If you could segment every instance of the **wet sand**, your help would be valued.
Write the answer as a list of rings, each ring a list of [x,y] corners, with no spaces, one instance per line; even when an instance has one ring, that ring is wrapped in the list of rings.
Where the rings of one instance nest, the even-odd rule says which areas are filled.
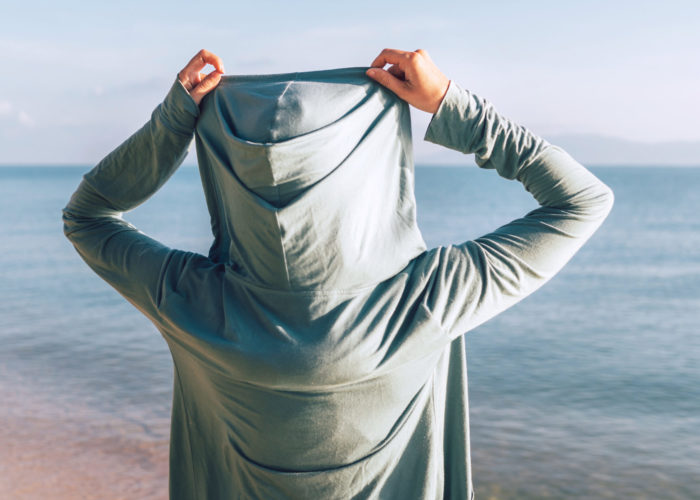
[[[168,442],[163,440],[150,442],[138,441],[119,434],[117,429],[101,428],[80,428],[75,422],[47,421],[39,417],[28,417],[4,422],[0,432],[0,440],[3,449],[0,455],[0,498],[21,500],[38,499],[163,499],[167,498],[167,474]]]
[[[64,500],[168,499],[168,456],[167,421],[157,422],[158,429],[145,429],[141,424],[95,414],[89,407],[51,407],[44,401],[21,390],[0,386],[3,404],[0,415],[0,498],[11,500]]]

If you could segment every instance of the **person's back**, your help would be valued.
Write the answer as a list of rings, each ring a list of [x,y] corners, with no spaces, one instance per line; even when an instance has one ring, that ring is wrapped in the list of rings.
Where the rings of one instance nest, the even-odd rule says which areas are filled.
[[[543,207],[481,238],[446,248],[427,250],[417,227],[409,112],[395,81],[387,83],[397,94],[368,78],[363,67],[323,71],[224,77],[198,106],[178,79],[147,125],[91,171],[64,211],[66,233],[88,264],[153,321],[168,343],[175,365],[170,478],[171,498],[470,498],[471,493],[465,344],[463,334],[525,297],[554,275],[600,225],[612,206],[612,191],[568,155],[495,113],[490,105],[452,82],[441,94],[425,139],[465,152],[475,152],[480,167],[497,169],[501,176],[521,181]],[[208,257],[166,248],[114,217],[116,211],[133,208],[161,186],[183,159],[194,132],[198,159],[215,239]],[[411,80],[411,62],[404,73],[392,71],[401,80]]]

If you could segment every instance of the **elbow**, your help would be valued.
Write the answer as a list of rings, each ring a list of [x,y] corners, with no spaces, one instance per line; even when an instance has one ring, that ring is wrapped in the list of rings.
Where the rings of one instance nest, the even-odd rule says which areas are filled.
[[[103,205],[94,190],[83,180],[76,191],[72,195],[66,205],[61,211],[64,235],[71,241],[75,238],[76,233],[80,231],[91,227],[95,220],[104,214],[105,211]]]
[[[598,180],[598,181],[590,185],[584,190],[578,193],[576,197],[572,198],[566,206],[560,207],[581,220],[598,221],[604,220],[612,210],[615,199],[614,193],[610,187]]]
[[[594,189],[587,194],[587,200],[578,202],[579,208],[579,215],[585,215],[592,220],[601,220],[606,219],[613,207],[614,203],[614,193],[611,188],[602,182],[598,182]]]
[[[64,236],[70,240],[74,230],[75,220],[70,211],[68,205],[62,209],[61,213],[61,217]]]
[[[65,207],[61,209],[61,218],[64,236],[73,242],[77,232],[84,228],[90,221],[89,217],[86,217],[82,211],[81,213],[79,199],[76,201],[76,194],[74,194]]]
[[[612,210],[614,203],[614,193],[611,188],[604,183],[600,182],[595,194],[596,195],[591,196],[587,202],[581,205],[579,215],[584,217],[592,221],[597,221],[598,224],[602,223],[609,215]]]
[[[64,236],[71,240],[80,220],[76,212],[79,211],[81,197],[80,194],[84,182],[83,180],[77,190],[72,194],[67,203],[61,210],[61,218]]]
[[[610,213],[614,205],[615,197],[613,190],[607,185],[603,184],[603,191],[601,195],[601,207],[604,213],[605,218]]]

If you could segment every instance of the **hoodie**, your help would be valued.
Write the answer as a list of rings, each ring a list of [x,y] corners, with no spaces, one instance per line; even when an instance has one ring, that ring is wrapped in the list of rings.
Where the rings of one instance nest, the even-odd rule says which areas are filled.
[[[541,206],[480,238],[427,250],[417,225],[409,106],[356,67],[281,74],[226,76],[197,106],[177,78],[146,124],[87,173],[63,212],[64,232],[86,263],[154,323],[168,344],[175,365],[170,448],[170,497],[174,499],[467,499],[472,498],[465,339],[463,334],[523,299],[556,274],[599,227],[614,204],[612,191],[568,154],[497,113],[493,105],[451,81],[424,139],[475,156],[477,165],[522,183]],[[185,158],[193,137],[214,240],[207,256],[166,247],[123,220],[121,214],[143,202],[163,185]]]

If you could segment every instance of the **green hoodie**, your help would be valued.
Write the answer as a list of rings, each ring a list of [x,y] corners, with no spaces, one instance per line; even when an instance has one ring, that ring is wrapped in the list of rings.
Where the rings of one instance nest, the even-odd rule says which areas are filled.
[[[467,499],[472,498],[465,343],[463,334],[523,299],[556,274],[599,227],[613,206],[613,192],[568,154],[498,114],[491,104],[452,82],[425,135],[426,140],[475,156],[478,165],[521,183],[542,206],[478,239],[427,250],[416,223],[410,114],[406,103],[364,74],[365,67],[281,74],[225,76],[198,108],[178,79],[144,126],[87,173],[63,212],[64,231],[86,263],[154,323],[168,343],[175,367],[170,449],[170,497],[174,499]],[[186,157],[193,135],[214,238],[209,256],[172,249],[143,234],[120,217],[158,191]]]

